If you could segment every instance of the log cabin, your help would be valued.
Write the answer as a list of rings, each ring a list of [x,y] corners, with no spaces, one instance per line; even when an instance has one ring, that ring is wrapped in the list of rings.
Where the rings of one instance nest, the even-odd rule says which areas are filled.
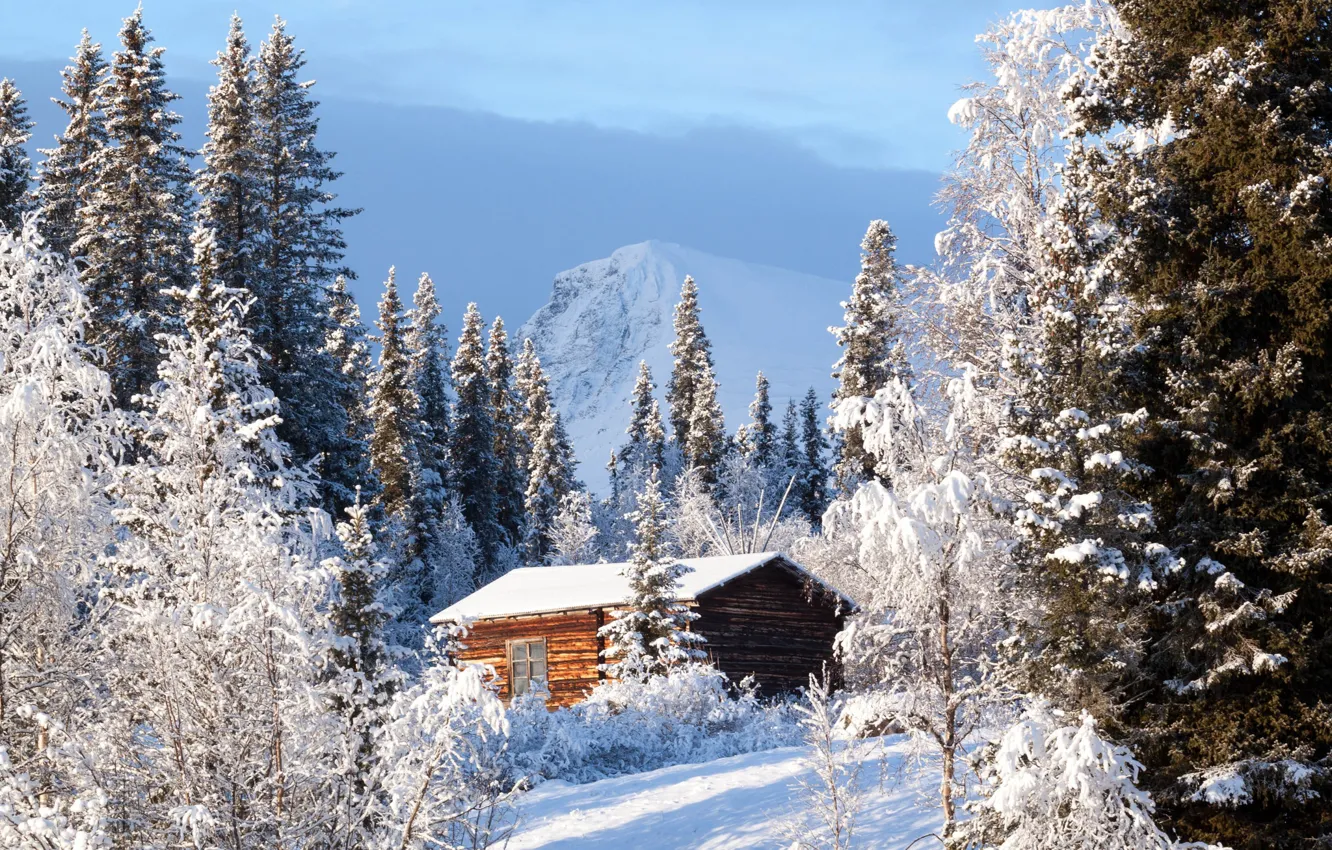
[[[430,618],[433,624],[464,623],[469,627],[457,660],[491,665],[497,673],[501,697],[506,701],[534,687],[545,687],[551,708],[577,703],[606,675],[599,669],[606,646],[598,632],[624,605],[630,591],[620,563],[517,568]],[[851,600],[781,553],[766,553],[680,560],[690,570],[683,577],[676,597],[699,615],[689,628],[703,635],[709,660],[735,682],[752,675],[762,693],[771,695],[793,691],[828,665],[832,669],[834,639],[854,606]]]

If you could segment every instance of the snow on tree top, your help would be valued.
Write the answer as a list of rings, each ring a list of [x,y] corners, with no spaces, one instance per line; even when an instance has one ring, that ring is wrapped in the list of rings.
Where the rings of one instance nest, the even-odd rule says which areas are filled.
[[[611,607],[624,604],[630,593],[629,583],[624,576],[625,563],[600,563],[583,565],[528,567],[514,570],[433,616],[429,621],[435,624],[468,620],[541,614],[574,609]],[[814,577],[807,569],[777,552],[682,559],[678,562],[691,569],[682,578],[677,594],[679,600],[693,600],[702,594],[779,558],[804,576],[839,596],[848,605],[854,605],[848,597]]]

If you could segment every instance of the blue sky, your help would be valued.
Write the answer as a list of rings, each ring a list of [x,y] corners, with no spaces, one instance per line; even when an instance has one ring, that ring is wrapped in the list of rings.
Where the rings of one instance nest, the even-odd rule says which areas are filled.
[[[941,215],[932,205],[940,174],[964,139],[945,119],[960,85],[984,73],[973,36],[1009,8],[1006,0],[878,0],[675,0],[669,3],[597,0],[143,0],[145,20],[165,54],[187,145],[201,146],[208,83],[233,10],[240,12],[256,47],[279,12],[306,55],[321,118],[320,145],[337,153],[339,202],[365,211],[347,223],[348,262],[360,277],[352,286],[369,315],[390,264],[409,282],[425,270],[437,280],[447,316],[459,316],[469,300],[517,325],[547,300],[554,274],[648,238],[674,242],[717,255],[850,282],[858,267],[858,246],[869,219],[887,218],[899,236],[899,254],[906,262],[929,263]],[[49,101],[83,26],[110,52],[133,0],[1,0],[0,74],[17,80],[39,125],[32,146],[45,146],[63,127],[63,117]]]
[[[944,118],[960,84],[982,73],[972,36],[1011,6],[994,0],[804,0],[677,0],[651,3],[620,0],[264,0],[145,0],[144,8],[173,74],[204,79],[233,9],[241,13],[256,39],[279,12],[307,50],[323,93],[384,103],[460,107],[518,119],[583,121],[597,126],[669,134],[720,124],[758,128],[785,135],[837,164],[941,169],[960,138]],[[67,57],[83,24],[108,43],[131,4],[93,0],[38,2],[9,0],[0,41],[0,57],[40,60]]]

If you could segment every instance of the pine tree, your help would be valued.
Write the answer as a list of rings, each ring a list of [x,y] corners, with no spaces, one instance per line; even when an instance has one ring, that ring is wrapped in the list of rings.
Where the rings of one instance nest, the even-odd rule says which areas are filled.
[[[290,445],[294,463],[307,464],[334,450],[346,432],[345,412],[336,406],[340,365],[322,351],[331,323],[325,290],[339,275],[355,280],[355,274],[342,263],[345,247],[340,222],[360,211],[333,206],[337,197],[328,188],[341,174],[330,167],[334,155],[317,147],[317,102],[311,98],[311,84],[299,79],[305,64],[303,51],[297,49],[280,18],[258,51],[253,86],[254,155],[257,168],[256,184],[261,231],[257,239],[254,292],[261,306],[251,318],[256,341],[270,356],[263,364],[262,377],[282,402],[286,412],[278,434]]]
[[[495,567],[505,539],[505,527],[500,523],[497,484],[499,464],[495,454],[495,425],[492,417],[493,395],[488,379],[482,336],[482,318],[473,302],[468,306],[451,370],[456,396],[449,443],[449,467],[452,477],[451,491],[460,499],[463,513],[476,535],[479,555],[478,569],[486,574]]]
[[[647,361],[641,361],[639,372],[631,399],[632,410],[630,424],[627,430],[629,440],[618,452],[617,465],[620,470],[633,469],[645,473],[653,467],[660,469],[664,462],[664,429],[658,404],[654,396],[655,388]]]
[[[450,399],[447,330],[438,320],[441,311],[432,279],[426,274],[421,274],[413,300],[413,308],[408,314],[408,325],[405,336],[417,405],[415,429],[419,479],[415,486],[420,515],[421,531],[428,538],[435,538],[441,533],[437,527],[443,515],[448,498],[446,487]]]
[[[750,459],[761,470],[770,470],[778,458],[778,442],[777,429],[771,418],[770,383],[762,371],[757,374],[755,399],[749,405],[750,422],[742,426],[737,435],[737,446],[741,453]]]
[[[673,371],[667,387],[666,401],[670,409],[671,423],[675,442],[682,447],[686,445],[695,407],[694,399],[702,373],[713,369],[710,343],[704,332],[701,322],[697,285],[691,276],[686,276],[681,291],[681,300],[676,306],[673,320],[675,337],[670,346],[674,359]]]
[[[215,233],[215,260],[219,279],[230,288],[245,288],[259,295],[256,267],[262,225],[258,179],[259,171],[255,142],[253,64],[239,15],[233,13],[225,49],[212,62],[218,69],[218,81],[209,91],[207,139],[202,151],[203,167],[196,176],[194,186],[200,200],[195,222]]]
[[[828,487],[829,471],[827,467],[826,456],[828,443],[819,421],[820,405],[816,391],[811,386],[800,407],[800,436],[802,453],[800,459],[800,475],[796,483],[799,497],[796,504],[813,525],[819,525],[829,500]]]
[[[830,329],[843,351],[831,375],[840,382],[834,393],[834,401],[858,397],[871,397],[892,379],[909,380],[910,375],[896,318],[900,297],[901,275],[895,260],[896,238],[886,221],[876,220],[870,223],[862,243],[861,271],[855,280],[850,300],[843,302],[844,326]],[[872,455],[866,451],[857,428],[843,433],[838,445],[838,457],[835,467],[837,485],[844,492],[851,492],[858,481],[878,480]]]
[[[172,304],[163,293],[167,288],[188,286],[190,270],[189,221],[193,205],[188,164],[190,152],[180,144],[179,116],[168,107],[180,97],[167,89],[161,47],[151,47],[152,37],[143,24],[141,9],[124,21],[120,35],[121,49],[115,53],[108,73],[97,91],[96,99],[104,105],[108,142],[93,157],[83,206],[77,210],[78,236],[72,250],[84,261],[83,275],[94,311],[89,340],[105,350],[118,402],[125,407],[135,395],[144,393],[155,380],[158,357],[157,335],[174,325]]]
[[[341,748],[347,756],[339,771],[349,799],[344,803],[352,812],[370,812],[366,795],[376,768],[374,741],[385,719],[386,706],[399,681],[383,634],[388,618],[383,600],[387,566],[378,559],[368,509],[356,502],[347,511],[347,519],[337,526],[337,536],[343,552],[325,561],[324,565],[337,579],[337,596],[330,609],[329,621],[336,637],[329,651],[326,690],[330,693],[334,711],[341,717],[344,737]],[[351,829],[367,826],[370,818],[366,815],[347,819],[359,822],[347,825]]]
[[[514,365],[508,350],[508,338],[502,318],[497,316],[490,330],[485,360],[486,378],[490,393],[491,416],[494,438],[493,450],[497,465],[495,486],[498,512],[497,518],[511,544],[519,543],[524,537],[523,507],[527,485],[524,469],[521,464],[520,403],[514,388]]]
[[[1117,232],[1133,235],[1116,267],[1137,317],[1131,392],[1151,416],[1134,448],[1152,472],[1147,493],[1155,511],[1156,538],[1177,568],[1158,572],[1143,666],[1149,674],[1124,718],[1162,809],[1182,833],[1243,848],[1295,848],[1315,844],[1332,830],[1332,809],[1323,802],[1332,726],[1325,704],[1332,661],[1332,560],[1328,513],[1332,506],[1332,302],[1327,283],[1332,271],[1324,240],[1332,225],[1324,154],[1332,140],[1332,99],[1323,93],[1329,54],[1327,9],[1294,0],[1237,3],[1129,0],[1116,4],[1128,32],[1103,46],[1101,72],[1068,95],[1087,107],[1082,117],[1093,132],[1121,125],[1155,132],[1160,144],[1116,147],[1098,197]]]
[[[329,292],[330,330],[323,350],[337,364],[340,380],[336,400],[337,407],[346,412],[346,426],[341,440],[328,450],[321,466],[325,508],[332,516],[354,505],[358,488],[373,499],[379,494],[373,479],[369,461],[369,444],[374,429],[367,403],[370,391],[371,357],[359,306],[347,288],[345,278],[338,276]]]
[[[588,564],[597,561],[599,531],[594,523],[591,496],[584,490],[576,490],[564,496],[551,533],[551,552],[549,560],[552,565],[565,565]]]
[[[694,383],[693,411],[683,448],[687,464],[691,467],[698,469],[704,484],[710,488],[715,486],[718,480],[720,467],[730,446],[727,439],[723,415],[717,396],[717,382],[709,365],[704,364],[697,374]]]
[[[545,563],[552,553],[554,530],[566,497],[575,486],[571,457],[558,413],[551,401],[548,382],[530,339],[525,339],[519,359],[516,378],[516,390],[522,412],[518,432],[523,447],[521,460],[527,484],[525,495],[525,530],[524,551],[529,564]]]
[[[70,65],[62,71],[64,100],[55,101],[69,118],[65,132],[56,138],[56,147],[42,150],[45,159],[39,168],[37,199],[43,222],[43,231],[52,250],[69,256],[78,235],[78,211],[84,203],[96,154],[108,141],[102,104],[98,98],[98,90],[107,67],[99,44],[92,42],[86,28]]]
[[[369,449],[370,466],[378,481],[377,505],[385,519],[398,523],[401,535],[415,536],[414,495],[414,479],[419,461],[416,452],[417,397],[403,328],[402,303],[396,288],[395,270],[391,268],[379,303],[378,336],[380,351],[378,368],[371,377],[369,416],[373,426]],[[415,554],[414,543],[404,539],[397,543],[408,557]]]
[[[801,447],[799,425],[799,415],[797,405],[794,399],[790,399],[783,418],[780,446],[783,492],[790,483],[793,498],[789,500],[792,508],[798,507],[805,477],[806,457]]]
[[[666,672],[673,665],[705,657],[699,646],[703,641],[702,635],[687,630],[688,624],[699,617],[676,599],[680,578],[690,569],[670,556],[667,547],[666,505],[661,495],[658,477],[655,469],[638,499],[638,508],[631,517],[637,531],[630,562],[624,567],[630,590],[630,598],[625,600],[625,608],[615,611],[615,618],[600,629],[599,634],[607,642],[602,669],[619,679],[635,680]]]
[[[29,185],[31,180],[31,164],[25,146],[30,139],[34,125],[28,116],[26,104],[20,92],[10,79],[0,79],[0,225],[12,231],[19,231],[23,214],[30,209]]]

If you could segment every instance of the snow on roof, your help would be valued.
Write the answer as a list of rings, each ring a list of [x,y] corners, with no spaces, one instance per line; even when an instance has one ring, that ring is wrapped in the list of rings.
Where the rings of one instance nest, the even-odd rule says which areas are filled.
[[[576,609],[610,607],[623,604],[630,595],[629,584],[622,574],[626,563],[602,563],[583,565],[528,567],[513,570],[430,618],[431,623],[540,614]],[[683,559],[678,562],[692,569],[682,577],[677,597],[682,600],[693,600],[708,591],[779,558],[813,580],[819,582],[805,568],[777,552]],[[828,588],[850,605],[852,600],[834,589]]]

